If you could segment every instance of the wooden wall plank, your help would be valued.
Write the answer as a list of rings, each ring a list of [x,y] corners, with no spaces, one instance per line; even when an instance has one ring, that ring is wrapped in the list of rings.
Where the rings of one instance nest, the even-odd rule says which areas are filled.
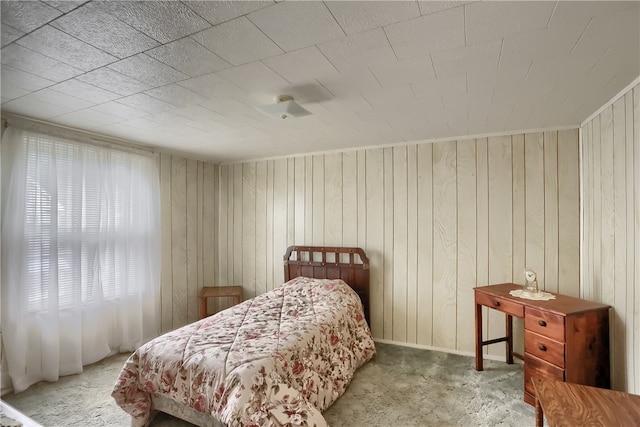
[[[407,301],[406,308],[407,316],[406,320],[407,326],[407,335],[406,342],[417,343],[418,313],[419,308],[418,303],[418,227],[418,180],[417,145],[409,145],[407,148],[407,278],[406,282],[407,290]]]
[[[266,202],[267,206],[266,213],[266,221],[267,227],[266,238],[267,236],[266,245],[267,249],[266,254],[266,267],[267,271],[266,278],[266,291],[273,289],[276,285],[274,278],[274,260],[278,258],[278,254],[274,252],[274,233],[276,227],[274,223],[277,217],[274,211],[274,166],[275,162],[272,160],[267,161],[266,190]]]
[[[267,220],[267,161],[261,161],[256,163],[256,213],[255,222],[256,226],[255,261],[255,294],[259,295],[267,291],[267,286],[267,231],[268,227]]]
[[[558,165],[562,165],[558,171],[558,245],[559,249],[558,256],[558,292],[566,295],[580,297],[580,239],[579,160],[579,143],[577,130],[564,130],[558,132]]]
[[[173,276],[173,318],[172,327],[175,328],[182,326],[188,323],[188,305],[187,272],[186,265],[187,261],[186,220],[186,159],[173,157],[172,162],[171,171],[172,181],[171,204],[172,217],[171,224],[172,241],[171,250],[171,256]]]
[[[173,276],[172,267],[173,267],[171,250],[172,246],[171,237],[172,239],[172,210],[171,206],[172,182],[171,178],[172,160],[169,154],[162,153],[160,156],[160,178],[161,200],[161,257],[162,261],[161,272],[161,322],[160,329],[163,333],[173,329]]]
[[[538,277],[539,286],[544,289],[546,285],[544,270],[544,250],[545,246],[544,235],[544,174],[543,133],[534,133],[525,135],[525,161],[526,209],[525,215],[526,227],[526,260],[527,268],[533,269]]]
[[[601,299],[605,303],[613,305],[615,302],[615,287],[614,258],[615,244],[614,237],[615,233],[614,222],[614,217],[615,213],[614,206],[613,158],[613,110],[610,106],[601,113],[601,145],[600,149],[601,183],[601,216],[602,220],[601,239],[602,250],[601,255],[602,270]],[[615,387],[615,383],[612,377],[612,387]],[[613,360],[616,353],[611,355]]]
[[[488,265],[489,283],[493,284],[509,282],[512,280],[513,267],[512,256],[513,252],[512,247],[512,216],[513,212],[512,195],[512,170],[511,137],[506,136],[488,138],[488,153],[489,231],[488,237],[489,243],[489,252]],[[504,315],[494,310],[489,311],[487,332],[492,338],[504,336],[505,332]],[[499,345],[489,346],[489,354],[504,355],[504,345]]]
[[[295,189],[295,159],[289,158],[287,161],[287,230],[286,247],[288,247],[295,244],[295,202],[296,198]],[[283,277],[284,279],[284,272]]]
[[[366,178],[366,152],[360,149],[357,153],[357,171],[357,218],[358,240],[357,246],[363,248],[367,246],[367,242],[366,238],[367,234],[367,201]]]
[[[477,286],[482,286],[490,284],[489,279],[489,178],[488,155],[488,138],[480,138],[476,140],[476,162],[477,174],[476,193],[477,217],[476,270],[476,274]],[[483,323],[482,327],[486,338],[488,335],[488,319],[490,310],[483,306]],[[490,347],[484,347],[483,352],[488,353]]]
[[[186,282],[187,290],[187,323],[193,322],[199,319],[198,306],[198,267],[199,263],[198,256],[198,244],[202,235],[198,233],[198,220],[199,216],[198,205],[198,162],[189,158],[186,163],[186,268],[187,278]]]
[[[474,344],[475,330],[469,326],[469,313],[473,313],[475,309],[474,302],[474,288],[476,284],[476,238],[477,234],[476,217],[477,210],[476,203],[476,151],[475,140],[458,141],[457,148],[457,166],[456,170],[458,211],[457,226],[457,302],[456,307],[457,337],[456,350],[473,352],[475,348]]]
[[[634,281],[634,296],[633,327],[634,333],[632,354],[637,356],[640,352],[640,291],[637,284],[640,283],[640,84],[633,89],[633,121],[634,125],[633,134],[633,166],[634,176],[633,180],[634,184],[633,190],[634,212]],[[634,388],[629,390],[631,393],[640,394],[640,362],[636,357],[634,360],[634,369],[632,375],[634,382]]]
[[[370,297],[371,313],[370,326],[374,337],[383,338],[384,288],[384,254],[383,250],[384,244],[384,235],[382,231],[384,227],[384,199],[383,190],[384,157],[382,149],[366,150],[365,156],[366,160],[366,216],[366,239],[367,245],[365,249],[370,260]]]
[[[592,239],[593,259],[593,265],[599,272],[601,263],[602,236],[601,238],[602,223],[601,190],[601,173],[593,173],[593,220],[591,232]],[[600,115],[593,119],[592,133],[593,171],[600,171],[601,142],[600,123]],[[594,272],[593,279],[591,285],[591,296],[594,301],[601,301],[601,275]]]
[[[513,205],[512,228],[513,256],[512,279],[513,283],[524,285],[525,281],[524,276],[524,272],[526,269],[526,245],[525,196],[526,189],[525,182],[525,168],[524,135],[512,135],[512,201]],[[520,354],[524,354],[524,322],[518,318],[513,318],[513,324],[514,338],[513,347],[516,352]]]
[[[325,198],[324,185],[325,179],[324,175],[325,171],[325,155],[313,155],[313,179],[312,183],[313,187],[312,193],[313,197],[312,206],[312,241],[313,245],[320,246],[324,245],[325,239],[324,219],[325,211]]]
[[[202,282],[202,286],[213,286],[218,283],[219,259],[218,255],[219,251],[217,246],[218,226],[221,212],[218,199],[219,193],[219,170],[217,165],[206,163],[203,166],[202,178],[203,196],[202,205],[202,227],[203,231],[202,238],[202,248],[203,252],[202,257],[202,269],[203,275]],[[208,304],[208,312],[212,312],[215,307],[215,303],[211,300]]]
[[[343,215],[343,198],[342,189],[343,175],[343,168],[342,153],[333,153],[324,155],[324,203],[323,207],[324,211],[324,244],[328,246],[342,246],[343,229],[342,225]]]
[[[391,340],[393,336],[393,269],[394,271],[393,262],[393,148],[383,148],[384,156],[383,188],[384,202],[384,224],[382,231],[384,235],[383,258],[383,277],[384,301],[383,324],[383,338]]]
[[[287,215],[288,211],[287,186],[287,159],[276,159],[274,162],[274,184],[273,213],[274,217],[273,236],[273,287],[278,286],[284,282],[283,260],[282,257],[286,251],[287,245],[286,237],[288,220]]]
[[[419,282],[417,300],[419,309],[417,315],[417,343],[423,345],[432,345],[433,339],[433,260],[433,153],[433,144],[420,144],[417,149],[418,187],[417,219],[418,223],[417,237],[418,253],[418,259],[417,274]]]
[[[342,245],[349,247],[354,246],[358,246],[358,173],[357,154],[354,150],[342,154],[342,169],[341,173],[342,179],[342,204],[340,213],[342,217],[341,221],[342,225]]]
[[[393,341],[407,342],[407,264],[408,252],[407,248],[408,240],[408,215],[407,154],[407,146],[400,146],[392,148],[393,170],[392,180],[393,190],[393,213],[392,224],[393,234],[392,258],[393,264],[393,279],[390,284],[392,288],[392,304],[393,308],[392,317],[392,337]]]
[[[314,160],[313,156],[307,156],[305,159],[305,236],[304,245],[312,245],[314,241],[313,238],[313,211],[314,213],[313,204],[314,198],[313,185],[314,175],[313,170]]]
[[[243,189],[243,164],[235,164],[233,167],[233,195],[234,213],[231,219],[232,223],[231,229],[233,233],[233,280],[232,284],[242,286],[243,284],[243,246],[244,242],[243,237]],[[225,298],[227,307],[232,304],[231,298]]]
[[[243,286],[243,293],[246,298],[250,298],[256,295],[256,244],[257,240],[256,231],[256,201],[257,197],[256,190],[256,170],[257,166],[255,162],[249,162],[241,165],[242,181],[242,217],[236,217],[236,221],[242,222],[242,282],[234,284]]]
[[[456,225],[457,210],[456,201],[456,141],[434,143],[433,148],[433,255],[433,345],[442,348],[456,348],[456,329],[452,327],[449,317],[456,309],[456,258],[457,254]]]
[[[294,240],[295,244],[301,245],[305,244],[305,214],[306,208],[305,204],[306,194],[305,157],[296,157],[294,161],[295,162],[294,171],[294,182],[295,202],[294,213],[295,235]]]
[[[558,131],[551,131],[543,133],[543,143],[544,183],[544,264],[545,290],[552,292],[559,292],[558,277],[558,256],[559,252],[558,243],[558,145]]]
[[[197,184],[197,209],[198,213],[197,218],[197,234],[199,237],[197,245],[197,292],[204,286],[204,276],[205,254],[204,247],[206,238],[204,229],[205,205],[204,207],[205,182],[204,173],[205,163],[198,161],[197,164],[196,180]]]
[[[615,290],[614,301],[614,307],[622,308],[614,312],[613,339],[617,348],[613,362],[613,366],[626,366],[626,332],[628,313],[623,309],[626,305],[627,293],[626,273],[627,269],[626,260],[627,239],[626,208],[627,197],[626,190],[626,147],[625,102],[624,97],[614,103],[612,111],[613,115],[613,171],[614,247],[614,281],[613,286]],[[613,373],[614,381],[618,389],[627,390],[626,369],[616,369]]]

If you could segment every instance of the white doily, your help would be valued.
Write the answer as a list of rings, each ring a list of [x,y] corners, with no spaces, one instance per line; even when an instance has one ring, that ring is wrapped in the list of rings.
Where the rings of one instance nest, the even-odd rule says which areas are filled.
[[[531,293],[520,289],[516,289],[518,290],[513,290],[509,292],[512,296],[521,298],[525,299],[546,301],[557,298],[556,296],[550,293],[546,292]]]

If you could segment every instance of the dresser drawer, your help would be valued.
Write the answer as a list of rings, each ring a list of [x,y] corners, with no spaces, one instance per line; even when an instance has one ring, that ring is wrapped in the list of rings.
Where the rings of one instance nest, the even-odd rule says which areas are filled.
[[[524,306],[515,302],[511,301],[507,299],[491,295],[487,295],[479,292],[475,292],[475,299],[476,303],[490,307],[503,312],[507,314],[521,318],[524,316]]]
[[[543,360],[551,363],[561,368],[565,368],[565,344],[551,339],[542,335],[537,334],[528,330],[524,330],[524,351]]]
[[[563,342],[565,341],[565,317],[533,307],[526,307],[525,326],[524,324],[525,329],[529,330],[538,334]]]
[[[530,394],[535,396],[535,392],[531,380],[533,376],[551,378],[561,381],[565,380],[564,375],[565,371],[552,364],[546,362],[530,355],[525,354],[524,358],[525,362],[524,373],[525,391]]]

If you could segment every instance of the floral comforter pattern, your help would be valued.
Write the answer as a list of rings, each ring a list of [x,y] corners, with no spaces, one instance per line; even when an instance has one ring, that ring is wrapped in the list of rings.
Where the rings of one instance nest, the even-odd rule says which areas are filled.
[[[375,348],[358,295],[342,280],[316,279],[298,277],[273,290],[221,312],[168,333],[147,343],[134,352],[125,363],[112,392],[114,399],[132,418],[132,426],[147,426],[152,418],[151,395],[159,394],[204,413],[209,413],[228,426],[327,426],[321,413],[343,394],[357,369],[373,357]]]

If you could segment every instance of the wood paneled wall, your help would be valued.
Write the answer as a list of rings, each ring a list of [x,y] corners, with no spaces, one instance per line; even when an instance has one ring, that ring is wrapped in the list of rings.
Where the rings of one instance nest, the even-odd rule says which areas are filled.
[[[204,286],[211,286],[215,283],[217,259],[215,250],[217,213],[218,166],[208,163],[162,153],[160,159],[161,217],[161,292],[159,304],[161,308],[160,331],[165,332],[194,321],[198,319],[198,291]]]
[[[582,127],[583,226],[582,243],[582,275],[584,297],[611,305],[611,345],[612,388],[640,394],[640,85],[637,85]]]
[[[242,284],[247,298],[265,292],[283,282],[282,258],[288,245],[297,244],[361,246],[371,259],[371,328],[377,339],[471,353],[474,348],[473,287],[489,283],[524,282],[524,268],[534,268],[544,289],[575,296],[579,295],[579,176],[578,129],[443,142],[427,143],[220,165],[220,187],[219,284]],[[504,330],[503,315],[492,313],[485,317],[489,337],[498,337]],[[504,355],[504,345],[490,346],[491,354]]]

